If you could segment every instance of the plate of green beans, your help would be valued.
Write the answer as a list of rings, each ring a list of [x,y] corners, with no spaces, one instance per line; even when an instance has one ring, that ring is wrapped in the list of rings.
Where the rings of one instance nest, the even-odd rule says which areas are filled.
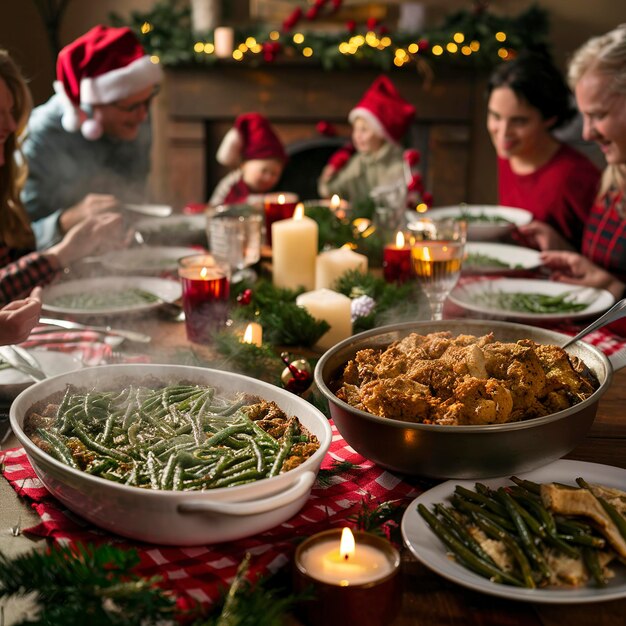
[[[181,296],[181,287],[178,281],[144,276],[128,276],[122,277],[110,276],[61,282],[44,288],[42,296],[43,309],[50,313],[67,315],[75,317],[105,316],[145,312],[175,301]]]
[[[449,297],[454,304],[481,317],[522,321],[555,321],[582,318],[598,315],[613,305],[615,301],[611,293],[605,290],[577,286],[548,280],[513,278],[496,278],[498,279],[479,280],[459,285],[452,291]]]
[[[539,251],[533,249],[520,246],[487,242],[468,242],[465,247],[465,256],[462,268],[463,273],[472,274],[512,274],[522,271],[536,270],[541,264]]]
[[[537,493],[541,483],[554,483],[578,488],[581,483],[623,490],[626,483],[626,470],[604,465],[568,460],[559,460],[536,470],[516,476],[475,481],[447,481],[425,492],[409,505],[402,519],[402,531],[404,542],[415,557],[436,573],[456,583],[479,592],[515,600],[542,603],[581,603],[607,601],[626,597],[626,565],[613,558],[604,568],[598,562],[601,552],[611,550],[610,542],[589,523],[589,518],[552,513]],[[555,570],[555,557],[566,563],[582,562],[582,569],[574,569],[577,586],[572,585],[567,568]],[[506,563],[493,552],[496,545],[509,556]],[[618,513],[623,523],[621,527],[626,534],[626,518]],[[612,576],[607,577],[606,567],[612,571]],[[485,542],[488,537],[493,543]]]

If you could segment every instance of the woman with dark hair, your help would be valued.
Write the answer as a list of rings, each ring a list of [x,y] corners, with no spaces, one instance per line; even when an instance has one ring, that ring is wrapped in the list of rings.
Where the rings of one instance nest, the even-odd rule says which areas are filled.
[[[599,186],[600,172],[588,158],[555,138],[552,131],[570,120],[577,113],[571,104],[571,94],[561,74],[547,55],[528,51],[501,65],[493,72],[488,85],[488,105],[487,128],[498,156],[499,201],[502,205],[523,208],[532,212],[536,221],[547,223],[563,236],[547,243],[540,238],[534,239],[538,247],[569,247],[580,248],[584,223],[594,201]],[[531,224],[527,229],[526,235],[533,240],[534,228]]]

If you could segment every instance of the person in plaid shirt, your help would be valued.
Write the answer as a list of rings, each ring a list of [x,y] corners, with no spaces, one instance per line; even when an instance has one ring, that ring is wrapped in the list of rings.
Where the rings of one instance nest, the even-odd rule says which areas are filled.
[[[585,224],[581,254],[563,251],[549,251],[542,253],[542,261],[552,272],[553,278],[573,284],[607,289],[617,298],[624,298],[626,285],[626,44],[626,23],[604,35],[592,38],[575,53],[569,65],[569,81],[574,91],[584,121],[583,138],[597,142],[607,161],[598,197]],[[626,332],[626,324],[622,324],[617,332]]]
[[[24,129],[32,106],[30,92],[18,69],[6,51],[0,50],[0,306],[25,296],[36,286],[47,284],[65,267],[81,257],[95,253],[107,242],[122,241],[122,217],[117,214],[107,213],[85,221],[70,229],[60,242],[43,253],[35,252],[35,238],[19,195],[25,176],[26,167],[23,160],[15,158],[20,149],[20,133]]]

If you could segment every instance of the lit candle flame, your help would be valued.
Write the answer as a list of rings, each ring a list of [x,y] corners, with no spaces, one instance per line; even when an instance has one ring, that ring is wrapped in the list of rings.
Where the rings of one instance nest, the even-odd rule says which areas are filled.
[[[243,343],[252,344],[253,340],[253,328],[251,324],[248,324],[244,333],[243,338]]]
[[[404,235],[402,231],[398,231],[396,237],[396,247],[399,248],[404,248],[405,244],[405,240]]]
[[[432,260],[430,252],[430,249],[426,246],[424,247],[423,248],[423,260],[427,261],[431,261]]]
[[[279,194],[277,199],[277,203],[283,205],[281,204],[285,204],[286,200],[285,195],[283,194]]]
[[[352,532],[348,527],[344,527],[342,531],[339,550],[341,558],[347,560],[351,557],[353,557],[355,552],[355,540]]]
[[[203,280],[207,278],[209,272],[207,267],[203,267],[200,272],[200,276]]]
[[[294,210],[293,219],[298,220],[299,220],[303,219],[305,211],[303,203],[298,203]]]
[[[330,206],[332,209],[336,209],[340,206],[341,202],[339,195],[335,194],[331,198],[330,202]]]

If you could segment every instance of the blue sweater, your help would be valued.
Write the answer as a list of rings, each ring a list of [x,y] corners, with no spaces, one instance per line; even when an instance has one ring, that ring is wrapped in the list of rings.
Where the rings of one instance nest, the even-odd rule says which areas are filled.
[[[130,141],[122,141],[105,136],[95,141],[86,140],[79,132],[69,133],[61,127],[62,106],[59,97],[54,95],[44,104],[35,108],[30,117],[23,149],[28,164],[29,174],[22,196],[22,200],[30,216],[39,249],[47,248],[60,240],[62,235],[58,223],[61,212],[79,202],[89,193],[105,193],[115,195],[120,201],[137,202],[145,200],[147,178],[149,173],[151,137],[149,121],[142,125],[137,139]]]

